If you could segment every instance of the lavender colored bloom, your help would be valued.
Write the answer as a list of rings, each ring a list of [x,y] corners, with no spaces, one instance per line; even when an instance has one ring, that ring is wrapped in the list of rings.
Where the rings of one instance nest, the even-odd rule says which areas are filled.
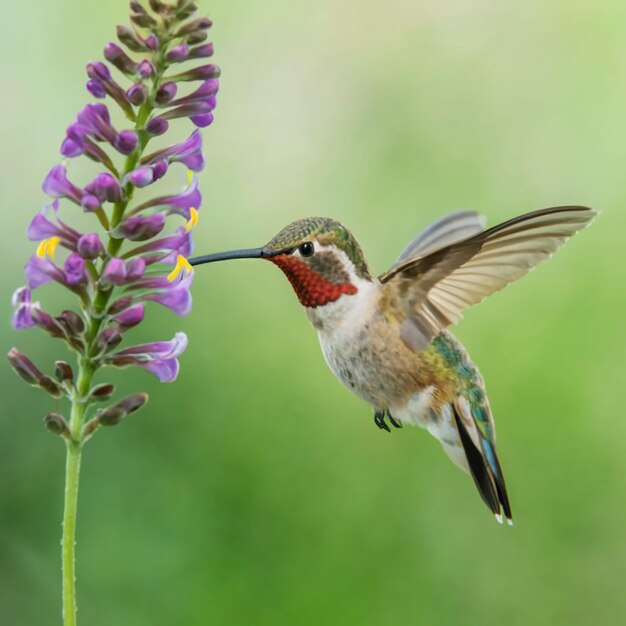
[[[200,209],[202,198],[198,185],[198,179],[194,176],[191,185],[186,188],[183,192],[179,194],[156,198],[141,205],[137,210],[141,210],[152,207],[162,207],[169,214],[177,214],[189,219],[190,215],[190,208]]]
[[[58,282],[62,284],[66,283],[65,273],[47,258],[42,258],[34,256],[30,258],[25,267],[25,274],[27,278],[29,288],[33,290],[52,281]]]
[[[64,165],[57,163],[49,172],[42,185],[43,192],[54,198],[68,198],[79,204],[84,193],[67,179],[67,171]]]
[[[129,155],[136,149],[138,141],[137,133],[129,130],[124,130],[118,134],[113,144],[118,151],[125,155]]]
[[[29,287],[25,286],[17,289],[12,296],[12,304],[14,308],[14,313],[12,319],[12,324],[15,329],[22,329],[29,328],[35,325],[32,315],[32,308],[40,305],[32,302],[32,293]]]
[[[156,302],[169,309],[177,315],[184,316],[190,312],[192,302],[190,290],[193,279],[193,274],[184,274],[180,280],[172,282],[166,277],[161,276],[157,277],[146,277],[138,281],[133,285],[133,289],[146,289],[149,291],[136,297],[140,300],[151,301]]]
[[[137,168],[132,171],[127,175],[126,180],[131,183],[136,187],[141,188],[145,187],[151,184],[154,180],[153,169],[149,166],[142,166]]]
[[[167,162],[181,162],[189,169],[195,172],[201,171],[204,166],[204,158],[202,152],[202,135],[196,130],[184,141],[153,153],[144,158],[145,162],[150,163],[159,160],[167,159]]]
[[[158,49],[159,43],[159,41],[157,37],[152,32],[145,40],[145,44],[149,49],[154,51]]]
[[[214,117],[212,113],[205,113],[207,114],[194,115],[190,116],[190,120],[199,128],[204,128],[210,125],[213,121]]]
[[[161,382],[171,382],[176,379],[179,369],[178,357],[183,353],[187,346],[187,337],[185,333],[180,332],[175,334],[174,338],[168,342],[156,342],[141,344],[121,350],[107,357],[105,361],[107,364],[122,367],[129,365],[138,365],[157,376]]]

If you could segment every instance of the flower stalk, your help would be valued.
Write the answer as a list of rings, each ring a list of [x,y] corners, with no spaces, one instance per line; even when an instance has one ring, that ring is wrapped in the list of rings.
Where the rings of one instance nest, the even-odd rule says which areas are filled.
[[[190,19],[198,7],[190,0],[150,0],[150,11],[137,1],[130,2],[132,27],[117,27],[119,43],[108,43],[103,54],[112,67],[99,61],[87,63],[87,91],[98,100],[115,104],[122,119],[132,121],[132,128],[119,130],[107,105],[100,101],[86,105],[67,129],[60,153],[68,160],[85,156],[105,169],[83,187],[70,181],[67,163],[56,164],[45,178],[42,191],[53,199],[33,219],[26,234],[39,245],[25,267],[27,285],[15,291],[13,325],[17,329],[36,327],[61,340],[77,357],[75,380],[73,368],[63,360],[55,363],[55,379],[39,370],[29,358],[14,348],[7,357],[21,379],[57,398],[66,396],[71,404],[69,424],[59,413],[48,413],[43,420],[47,429],[65,440],[66,466],[62,550],[64,626],[76,625],[75,540],[81,455],[85,444],[101,426],[114,426],[147,403],[148,395],[138,392],[102,408],[94,408],[110,400],[115,390],[110,383],[93,384],[100,368],[136,365],[157,376],[161,382],[174,382],[179,372],[178,358],[188,345],[186,335],[179,331],[172,340],[120,347],[130,329],[142,322],[146,304],[155,301],[178,315],[186,315],[191,307],[192,269],[186,259],[192,248],[191,229],[197,222],[201,199],[196,174],[204,167],[201,137],[197,129],[184,142],[159,148],[147,154],[148,144],[166,133],[171,121],[187,117],[196,127],[207,127],[213,120],[219,72],[215,65],[197,65],[181,72],[179,66],[212,55],[212,45],[202,43],[211,24],[207,18]],[[77,310],[51,315],[32,299],[33,290],[52,281],[77,296]],[[186,187],[178,194],[155,197],[135,203],[135,191],[153,186],[179,164],[184,166],[181,171]],[[72,213],[80,210],[94,215],[94,232],[81,233],[70,226]],[[178,95],[179,87],[197,79],[203,82],[187,95]],[[177,217],[186,220],[172,232],[160,236],[170,220]],[[133,83],[126,89],[113,75],[116,71]],[[115,162],[123,156],[121,168]]]

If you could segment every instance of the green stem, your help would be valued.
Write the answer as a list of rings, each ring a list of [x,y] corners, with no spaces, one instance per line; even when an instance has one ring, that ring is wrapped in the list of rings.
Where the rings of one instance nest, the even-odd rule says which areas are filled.
[[[70,422],[69,427],[70,435],[66,440],[66,465],[62,549],[63,593],[63,617],[65,626],[76,626],[75,556],[75,537],[77,512],[79,477],[82,447],[81,436],[81,429],[84,421],[87,404],[86,398],[90,388],[93,374],[92,366],[87,359],[80,359],[77,383],[73,395]]]

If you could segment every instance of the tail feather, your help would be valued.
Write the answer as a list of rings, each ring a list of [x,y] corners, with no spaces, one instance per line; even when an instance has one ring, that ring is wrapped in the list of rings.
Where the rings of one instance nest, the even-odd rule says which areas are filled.
[[[502,522],[502,511],[506,517],[508,523],[512,524],[512,513],[501,468],[493,444],[479,435],[482,450],[476,446],[453,402],[452,408],[456,425],[467,460],[471,475],[482,498],[485,503],[500,522]]]

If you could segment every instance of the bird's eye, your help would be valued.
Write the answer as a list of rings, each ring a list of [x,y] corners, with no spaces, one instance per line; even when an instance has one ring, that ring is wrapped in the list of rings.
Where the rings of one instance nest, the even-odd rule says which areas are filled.
[[[314,246],[312,242],[306,242],[302,244],[301,244],[298,249],[302,257],[309,257],[313,255],[315,250],[314,251]]]

